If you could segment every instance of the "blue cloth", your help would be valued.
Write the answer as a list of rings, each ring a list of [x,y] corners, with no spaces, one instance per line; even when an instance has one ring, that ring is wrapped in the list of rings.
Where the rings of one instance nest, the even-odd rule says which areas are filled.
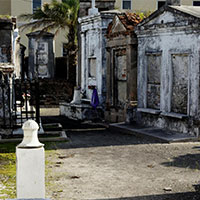
[[[91,103],[91,104],[94,109],[97,109],[95,108],[99,105],[99,101],[97,89],[94,89],[92,94]]]

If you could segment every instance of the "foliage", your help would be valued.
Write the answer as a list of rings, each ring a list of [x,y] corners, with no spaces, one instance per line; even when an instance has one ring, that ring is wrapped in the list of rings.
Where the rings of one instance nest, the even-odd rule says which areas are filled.
[[[30,29],[31,31],[40,29],[40,37],[44,32],[49,31],[54,31],[55,35],[61,30],[65,30],[67,33],[66,32],[66,37],[68,41],[66,47],[73,56],[74,59],[72,59],[73,63],[76,59],[77,41],[77,26],[78,22],[77,21],[78,17],[79,5],[79,0],[62,0],[62,2],[58,2],[57,0],[52,0],[52,2],[43,4],[43,7],[38,9],[32,14],[24,14],[20,15],[20,18],[24,19],[29,21],[30,22],[25,24],[20,27],[22,30],[26,29]]]
[[[79,6],[79,1],[77,0],[64,0],[61,2],[56,1],[58,0],[52,0],[52,2],[50,3],[45,3],[42,8],[38,8],[33,14],[23,14],[18,17],[29,21],[29,23],[27,23],[21,26],[22,30],[30,28],[31,30],[32,31],[37,29],[41,29],[41,32],[43,32],[51,30],[55,30],[55,34],[57,34],[60,30],[64,29],[69,28],[72,26],[76,26],[77,25],[77,21]]]
[[[0,15],[0,19],[11,19],[11,16],[9,15]]]
[[[139,11],[134,12],[139,15],[139,16],[142,20],[146,18],[152,14],[152,12],[150,11],[143,11],[145,12]]]
[[[15,153],[0,153],[0,190],[0,197],[1,199],[14,198],[16,197],[16,168],[15,159],[16,161]]]

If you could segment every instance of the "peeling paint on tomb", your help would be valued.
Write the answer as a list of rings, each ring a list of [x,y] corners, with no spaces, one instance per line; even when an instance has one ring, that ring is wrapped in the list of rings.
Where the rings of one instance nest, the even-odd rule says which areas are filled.
[[[166,5],[155,12],[138,25],[135,31],[138,38],[138,99],[137,122],[147,126],[152,126],[160,128],[165,128],[174,131],[190,134],[194,136],[199,136],[199,127],[200,117],[199,113],[200,107],[200,87],[199,83],[200,49],[199,35],[200,31],[200,8],[191,6],[168,6]]]

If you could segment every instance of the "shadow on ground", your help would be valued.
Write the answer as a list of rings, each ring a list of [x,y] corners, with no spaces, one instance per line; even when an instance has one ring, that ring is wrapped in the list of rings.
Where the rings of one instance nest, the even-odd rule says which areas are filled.
[[[155,141],[146,139],[144,138],[139,138],[132,135],[116,132],[112,132],[108,130],[104,130],[106,131],[98,131],[78,132],[66,132],[69,140],[67,143],[57,143],[57,148],[61,149],[78,148],[86,148],[95,147],[110,146],[129,145],[136,145],[143,144],[156,143]]]
[[[121,133],[117,131],[112,132],[109,130],[100,130],[102,131],[95,130],[95,128],[105,128],[106,127],[98,123],[84,123],[80,121],[72,120],[62,116],[52,116],[50,117],[43,117],[42,120],[43,123],[59,123],[62,125],[63,129],[79,129],[79,131],[66,131],[67,136],[69,140],[68,142],[62,143],[56,143],[55,147],[59,149],[80,148],[98,147],[103,146],[129,145],[145,144],[152,143],[156,143],[156,141],[150,139],[142,138],[137,137],[133,135]],[[94,128],[92,131],[86,131],[84,130],[89,128],[90,129]]]
[[[200,170],[200,154],[185,154],[187,155],[183,155],[176,157],[173,158],[173,161],[169,162],[165,162],[161,164],[168,167],[172,167],[187,168]]]
[[[43,124],[50,123],[60,123],[62,125],[63,129],[78,129],[95,128],[100,128],[105,127],[99,124],[91,123],[85,123],[79,120],[73,120],[68,118],[64,116],[44,116],[40,118],[42,119],[42,122]]]
[[[192,192],[188,192],[186,193],[180,193],[168,194],[154,195],[142,196],[132,197],[118,198],[114,198],[98,199],[89,199],[92,200],[199,200],[200,198],[200,193]]]

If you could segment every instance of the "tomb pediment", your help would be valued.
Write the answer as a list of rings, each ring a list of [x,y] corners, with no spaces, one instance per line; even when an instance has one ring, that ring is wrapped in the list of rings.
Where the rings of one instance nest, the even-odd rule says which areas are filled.
[[[153,13],[139,24],[138,27],[138,28],[143,27],[150,27],[156,25],[154,26],[164,25],[166,26],[172,24],[175,26],[186,25],[192,23],[200,22],[200,8],[195,6],[165,6],[161,8]]]
[[[108,27],[107,34],[108,37],[118,36],[118,34],[127,34],[133,31],[134,31],[135,27],[138,23],[142,21],[142,20],[139,15],[138,15],[134,13],[123,13],[125,14],[117,15],[115,16],[113,20],[109,25]]]
[[[125,27],[120,20],[118,16],[115,16],[114,21],[113,19],[113,24],[111,30],[110,34],[111,33],[112,34],[118,32],[126,31],[126,28]]]

